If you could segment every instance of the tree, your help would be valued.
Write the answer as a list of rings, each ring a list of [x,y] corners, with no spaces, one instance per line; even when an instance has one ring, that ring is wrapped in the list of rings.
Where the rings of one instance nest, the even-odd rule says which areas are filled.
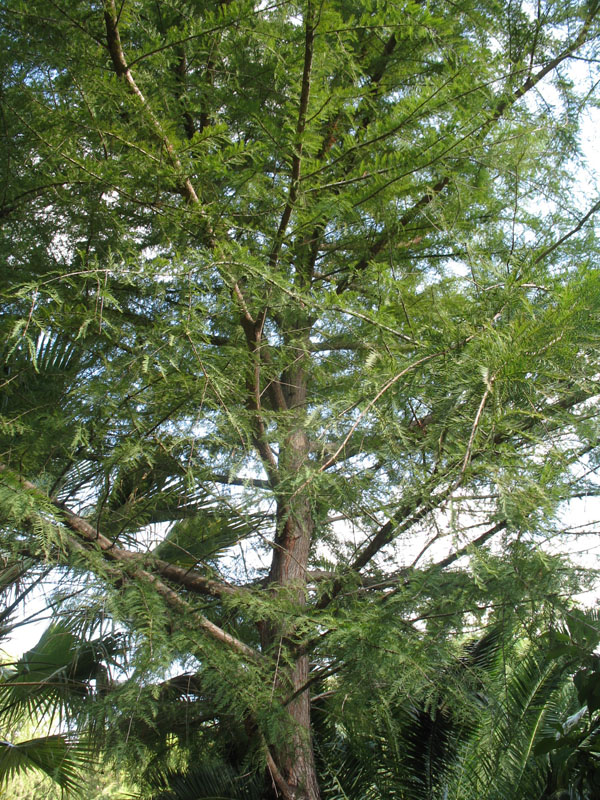
[[[573,674],[578,666],[587,665],[576,672],[575,683],[584,687],[587,698],[597,692],[598,657],[589,653],[598,643],[598,620],[596,612],[582,613],[575,610],[567,615],[565,628],[556,627],[531,640],[525,628],[506,626],[500,618],[489,621],[485,635],[465,642],[444,668],[444,684],[426,704],[408,695],[374,694],[368,702],[367,720],[353,720],[353,727],[337,725],[325,738],[327,762],[322,774],[333,786],[327,797],[398,797],[425,800],[457,798],[503,798],[507,796],[558,800],[569,797],[584,800],[597,795],[597,715],[591,711],[598,699],[589,704],[574,687]]]
[[[0,666],[0,789],[3,795],[6,783],[17,777],[25,784],[34,772],[40,780],[40,772],[49,784],[64,789],[74,790],[80,785],[80,771],[89,760],[90,751],[71,730],[69,734],[54,732],[41,735],[35,723],[49,711],[64,716],[90,690],[90,680],[98,675],[98,643],[79,642],[66,630],[52,625],[44,634],[33,650],[25,654],[16,664],[3,657]],[[35,564],[23,562],[4,563],[0,569],[0,594],[4,605],[0,613],[0,636],[2,640],[19,625],[13,620],[17,609],[24,599],[48,574],[48,569],[42,571],[34,580],[29,580]],[[50,727],[53,719],[50,715],[45,721]]]
[[[116,689],[127,724],[115,729],[137,753],[129,735],[139,720],[147,735],[195,756],[204,747],[240,774],[253,770],[263,776],[262,795],[317,800],[320,790],[311,733],[311,708],[324,703],[333,717],[359,708],[365,673],[374,685],[405,691],[425,673],[430,683],[461,630],[494,609],[527,616],[533,629],[566,605],[577,583],[563,561],[540,550],[540,542],[564,529],[557,516],[561,501],[596,492],[599,291],[593,218],[600,201],[579,195],[570,175],[583,164],[576,131],[594,98],[599,6],[596,2],[477,2],[297,2],[106,0],[102,3],[5,0],[1,14],[2,198],[3,390],[0,433],[3,551],[51,564],[86,584],[86,615],[113,619],[132,632],[133,680]],[[168,699],[172,714],[158,726],[154,716]],[[572,83],[572,65],[588,70],[577,90]]]

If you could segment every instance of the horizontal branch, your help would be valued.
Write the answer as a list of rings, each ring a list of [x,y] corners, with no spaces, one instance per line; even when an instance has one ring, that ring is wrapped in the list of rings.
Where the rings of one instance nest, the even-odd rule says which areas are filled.
[[[358,581],[358,587],[361,591],[382,589],[394,586],[400,581],[405,581],[409,570],[408,568],[403,568],[396,572],[383,576],[366,576],[354,574],[353,579]],[[335,571],[316,569],[307,572],[307,583],[314,584],[329,580],[336,580],[340,578],[340,573]]]
[[[31,200],[42,196],[47,192],[55,192],[57,189],[65,187],[69,188],[76,185],[82,185],[85,183],[79,180],[69,181],[56,181],[27,190],[19,194],[12,198],[7,202],[0,206],[0,219],[7,217],[17,209],[21,201],[31,202]]]
[[[421,492],[411,500],[402,504],[396,513],[384,524],[376,532],[358,554],[348,569],[350,573],[357,573],[362,569],[387,545],[442,504],[458,487],[463,477],[462,473],[459,481],[451,481],[446,474],[448,485],[436,494]],[[592,393],[578,390],[549,405],[545,410],[547,414],[570,410],[590,397]],[[493,535],[506,527],[506,521],[502,521],[468,545],[440,562],[437,567],[444,568],[468,552],[469,547],[482,545]],[[318,608],[324,608],[344,588],[341,576],[334,580],[333,587],[322,597],[318,604]],[[509,433],[495,435],[490,442],[490,447],[495,447],[508,439]],[[536,415],[530,419],[529,424],[523,427],[523,432],[530,431],[539,424],[545,424]],[[471,462],[477,461],[485,451],[471,453]],[[462,462],[455,467],[461,472]]]
[[[442,569],[454,563],[462,557],[468,554],[471,549],[480,547],[484,544],[496,534],[506,529],[507,525],[507,520],[502,520],[487,530],[468,544],[436,563],[432,565],[432,568]]]
[[[163,578],[170,580],[186,588],[204,595],[217,597],[242,591],[236,587],[209,579],[201,575],[167,563],[150,555],[135,553],[118,547],[87,521],[59,503],[50,499],[33,484],[20,476],[16,476],[21,485],[28,491],[46,501],[50,501],[60,514],[64,523],[77,537],[80,546],[86,545],[98,548],[107,561],[123,565],[130,576],[152,584],[157,592],[172,606],[185,610],[187,614],[193,614],[200,627],[212,637],[226,644],[238,652],[254,660],[259,659],[259,653],[217,626],[204,616],[195,610],[171,588],[162,582],[158,576],[147,570],[154,570]],[[6,466],[0,463],[0,472],[10,472]]]
[[[346,351],[344,350],[356,351],[368,349],[368,344],[364,341],[359,341],[355,339],[350,339],[347,337],[340,336],[338,337],[332,337],[323,342],[311,343],[308,350],[312,353],[316,353],[334,351]]]

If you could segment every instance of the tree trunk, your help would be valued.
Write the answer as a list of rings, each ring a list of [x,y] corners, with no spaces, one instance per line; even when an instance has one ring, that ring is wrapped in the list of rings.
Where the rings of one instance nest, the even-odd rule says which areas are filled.
[[[297,587],[295,599],[300,611],[306,603],[306,575],[310,548],[314,527],[313,517],[308,497],[301,491],[289,498],[282,498],[278,504],[277,521],[277,533],[270,575],[270,583],[275,587]],[[287,708],[295,727],[292,739],[278,747],[276,760],[281,773],[296,800],[318,800],[320,796],[315,764],[310,725],[310,691],[306,689],[297,695]],[[308,439],[304,430],[296,429],[287,436],[280,458],[280,465],[287,475],[296,475],[308,457]],[[309,669],[308,654],[297,649],[297,655],[293,668],[286,674],[278,677],[278,685],[285,696],[292,695],[307,684]],[[272,630],[268,633],[269,645],[274,648],[286,645],[293,648],[294,627]]]

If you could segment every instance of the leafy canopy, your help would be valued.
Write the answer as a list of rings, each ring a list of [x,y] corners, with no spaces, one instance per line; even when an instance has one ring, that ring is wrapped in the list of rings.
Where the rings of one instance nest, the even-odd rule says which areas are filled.
[[[496,617],[544,630],[568,609],[578,574],[539,546],[565,530],[558,510],[567,499],[596,493],[599,276],[594,218],[600,203],[592,184],[582,192],[578,126],[595,103],[599,8],[596,0],[528,3],[466,0],[422,2],[132,0],[95,3],[6,0],[0,9],[1,195],[1,304],[0,493],[2,554],[57,565],[68,580],[87,581],[82,625],[115,621],[130,633],[131,680],[117,687],[102,714],[113,720],[117,748],[125,737],[130,754],[210,751],[236,774],[265,770],[285,798],[319,796],[311,740],[311,696],[336,720],[360,706],[362,676],[393,693],[427,692],[466,628]],[[186,725],[173,710],[186,706]]]

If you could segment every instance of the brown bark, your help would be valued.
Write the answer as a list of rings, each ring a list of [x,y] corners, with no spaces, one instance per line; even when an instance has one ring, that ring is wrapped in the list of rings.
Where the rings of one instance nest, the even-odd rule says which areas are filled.
[[[296,654],[294,666],[285,675],[277,676],[277,685],[287,695],[298,693],[287,709],[294,726],[294,731],[290,740],[277,747],[275,753],[277,765],[287,784],[294,800],[318,800],[320,796],[313,750],[310,722],[310,692],[308,688],[303,691],[297,691],[307,684],[309,675],[309,661],[307,653],[294,645],[294,627],[266,630],[263,643],[273,650],[281,646],[290,647]],[[269,580],[275,592],[283,588],[296,588],[295,600],[300,610],[306,603],[306,589],[308,560],[314,525],[309,499],[305,492],[300,491],[297,495],[281,499],[278,505],[277,522],[277,534]],[[304,429],[298,428],[288,433],[280,457],[280,469],[287,475],[294,475],[303,465],[308,455],[309,441]],[[296,405],[305,392],[305,377],[302,370],[298,370],[294,378],[290,405]]]

